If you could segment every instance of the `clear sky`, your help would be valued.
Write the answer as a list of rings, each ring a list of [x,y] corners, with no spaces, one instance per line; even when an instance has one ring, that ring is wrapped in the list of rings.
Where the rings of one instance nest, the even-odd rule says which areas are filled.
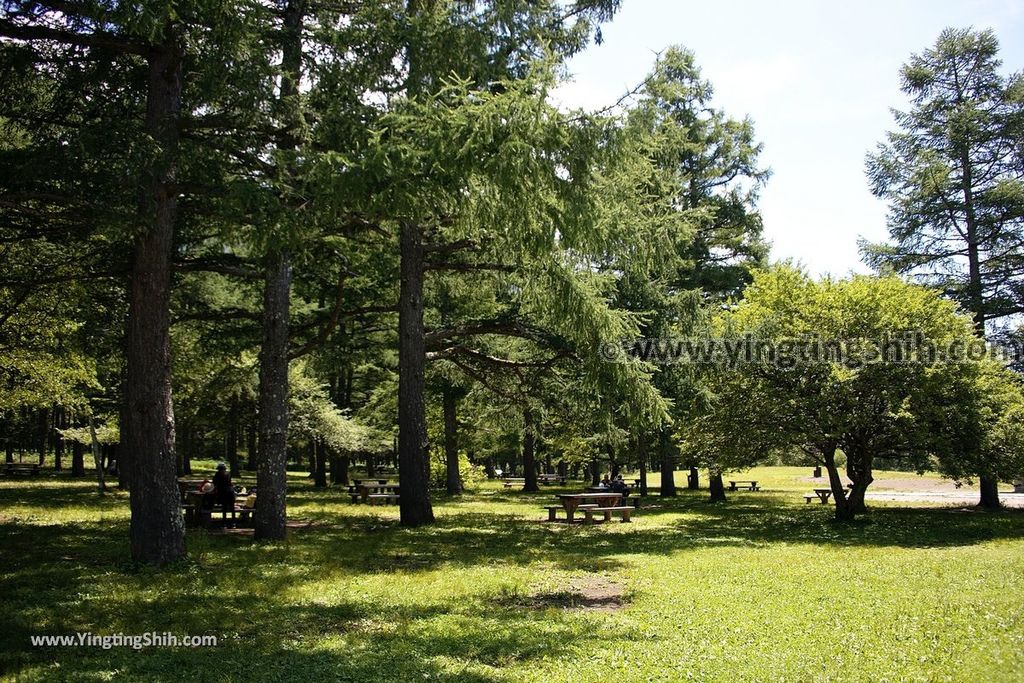
[[[870,194],[864,172],[864,158],[894,125],[890,108],[904,108],[906,101],[899,89],[899,68],[911,55],[933,44],[944,26],[994,28],[1000,40],[1004,72],[1024,70],[1024,0],[905,0],[838,2],[831,0],[725,0],[697,2],[686,0],[624,0],[620,13],[603,28],[604,44],[592,47],[569,63],[574,79],[555,94],[565,105],[597,108],[611,104],[646,77],[658,52],[675,43],[693,50],[706,78],[715,86],[715,104],[733,117],[751,116],[764,150],[761,161],[774,171],[760,199],[767,237],[772,243],[772,259],[797,259],[813,273],[843,275],[851,271],[866,272],[857,252],[857,238],[885,239],[885,205]]]

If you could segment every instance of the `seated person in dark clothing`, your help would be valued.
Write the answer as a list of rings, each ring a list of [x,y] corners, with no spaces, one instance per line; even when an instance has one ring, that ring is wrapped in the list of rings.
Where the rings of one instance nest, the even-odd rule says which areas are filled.
[[[225,509],[233,508],[236,494],[232,485],[231,478],[224,463],[219,463],[216,472],[213,477],[212,482],[213,486],[212,491],[204,495],[204,503],[206,507],[220,506]]]
[[[624,498],[629,496],[630,490],[621,476],[619,476],[611,482],[610,489],[614,492],[623,494]]]

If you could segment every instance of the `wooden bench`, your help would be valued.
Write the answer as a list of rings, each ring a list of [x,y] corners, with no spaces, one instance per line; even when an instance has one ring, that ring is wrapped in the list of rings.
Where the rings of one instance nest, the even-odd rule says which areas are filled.
[[[594,517],[597,514],[602,514],[606,522],[610,521],[612,513],[619,512],[623,523],[628,523],[631,521],[630,516],[635,507],[629,506],[622,506],[602,507],[598,506],[592,507],[588,507],[584,510],[584,524],[591,524],[595,522]]]
[[[560,510],[565,510],[564,506],[560,504],[556,505],[545,506],[545,508],[548,512],[548,521],[553,522],[558,521],[557,516],[557,512]],[[584,510],[598,508],[598,504],[581,504],[576,507],[576,510]],[[568,521],[567,517],[566,521]]]
[[[219,521],[226,526],[229,522],[228,517],[230,513],[230,522],[234,525],[249,526],[255,509],[237,504],[230,508],[223,506],[216,506],[212,508],[197,508],[191,505],[183,505],[187,520],[190,514],[195,523],[205,527],[211,526],[214,520],[215,515],[219,512],[221,516]]]
[[[546,474],[538,476],[538,484],[563,485],[566,483],[566,478],[556,474]]]
[[[366,498],[368,505],[375,505],[379,504],[384,505],[393,503],[397,505],[400,500],[400,494],[369,494]]]
[[[38,464],[18,463],[5,463],[4,469],[5,475],[22,474],[32,476],[38,475],[40,472],[40,467]]]
[[[818,497],[823,505],[828,503],[828,501],[832,493],[831,489],[815,489],[812,493],[804,495],[805,503],[809,504],[815,497]]]
[[[521,486],[525,485],[525,478],[505,478],[503,485],[504,488],[511,488],[517,486]]]
[[[752,491],[760,491],[756,480],[752,480],[748,481],[729,481],[729,491],[736,491],[742,489]]]

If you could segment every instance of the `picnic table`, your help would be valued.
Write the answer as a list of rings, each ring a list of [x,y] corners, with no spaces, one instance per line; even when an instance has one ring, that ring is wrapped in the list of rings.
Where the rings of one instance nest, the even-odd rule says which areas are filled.
[[[349,494],[353,503],[360,502],[369,503],[372,497],[373,502],[398,502],[400,486],[401,485],[378,480],[369,481],[361,480],[362,483],[353,485],[349,487]]]
[[[193,525],[208,526],[212,523],[214,513],[221,512],[221,522],[227,525],[229,514],[232,525],[237,525],[239,518],[243,527],[247,526],[251,520],[254,512],[254,506],[244,497],[239,496],[235,501],[234,505],[228,506],[216,503],[209,507],[204,506],[205,494],[199,491],[191,490],[186,492],[186,498],[182,505],[182,509],[185,516],[186,524]]]
[[[559,507],[565,510],[567,522],[571,524],[574,520],[575,512],[582,506],[586,508],[620,508],[623,497],[622,493],[612,492],[604,489],[598,492],[591,492],[559,495],[560,506],[548,506],[549,516],[549,521],[555,521],[555,514]]]
[[[542,484],[556,484],[564,485],[566,482],[566,478],[557,474],[542,474],[538,476],[538,482]]]
[[[757,480],[738,480],[729,482],[729,491],[736,491],[742,489],[753,491],[758,491]]]
[[[525,478],[510,477],[503,480],[503,488],[511,488],[518,485],[525,485]]]
[[[822,505],[827,504],[832,493],[831,489],[825,488],[815,488],[812,494],[808,494],[804,495],[805,503],[810,503],[812,499],[816,496],[820,499]]]
[[[40,466],[36,463],[5,463],[4,471],[6,475],[21,474],[29,475],[31,476],[38,475],[40,471]]]

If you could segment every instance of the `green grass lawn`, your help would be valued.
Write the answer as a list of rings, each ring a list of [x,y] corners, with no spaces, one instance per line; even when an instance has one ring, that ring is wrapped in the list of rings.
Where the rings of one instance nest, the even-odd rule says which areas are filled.
[[[876,507],[866,522],[839,527],[830,520],[831,506],[806,505],[797,493],[806,468],[765,468],[756,472],[772,491],[734,494],[726,505],[709,505],[704,491],[665,501],[652,497],[631,523],[572,528],[540,522],[555,488],[536,495],[507,492],[492,484],[457,499],[436,499],[437,526],[412,531],[397,526],[397,509],[349,505],[342,491],[315,491],[296,473],[290,498],[290,516],[314,522],[281,545],[257,546],[244,537],[189,531],[190,559],[164,571],[134,568],[128,561],[126,494],[96,495],[90,483],[50,478],[0,481],[0,614],[0,672],[15,680],[300,681],[679,681],[1024,680],[1024,513]],[[30,634],[73,634],[84,630],[101,634],[163,632],[218,635],[215,649],[32,648]],[[593,586],[610,598],[587,600]]]

